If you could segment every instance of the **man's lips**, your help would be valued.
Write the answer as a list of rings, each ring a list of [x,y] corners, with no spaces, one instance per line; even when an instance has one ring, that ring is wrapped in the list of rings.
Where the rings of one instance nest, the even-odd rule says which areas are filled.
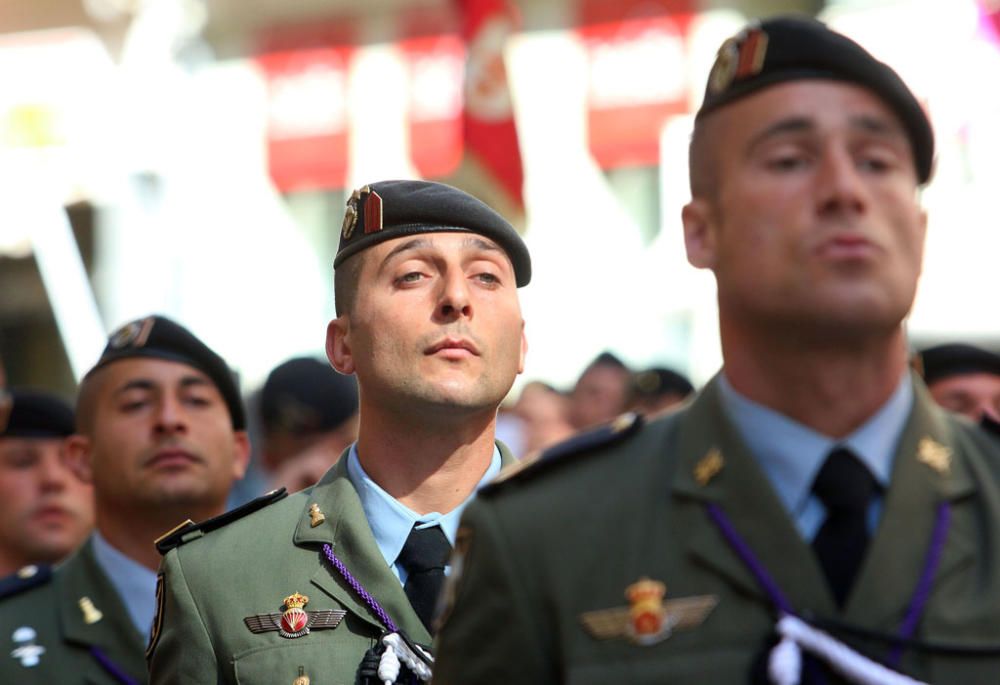
[[[425,350],[426,355],[442,354],[446,356],[465,356],[470,354],[475,356],[479,356],[479,351],[475,344],[469,340],[464,338],[453,338],[449,337],[436,342]]]
[[[837,259],[856,259],[870,257],[878,249],[876,244],[864,237],[856,234],[840,234],[823,241],[817,248],[816,253],[822,257]]]
[[[152,457],[147,460],[146,466],[157,467],[173,467],[196,463],[201,461],[196,455],[181,448],[173,447],[157,450]]]
[[[52,522],[65,520],[71,516],[71,513],[63,507],[56,505],[46,505],[36,510],[32,517],[33,520],[41,522]]]

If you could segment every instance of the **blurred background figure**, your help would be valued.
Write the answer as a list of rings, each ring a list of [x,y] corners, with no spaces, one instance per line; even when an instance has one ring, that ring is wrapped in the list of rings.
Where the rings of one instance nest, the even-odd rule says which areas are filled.
[[[617,357],[609,352],[601,352],[585,369],[577,381],[569,399],[568,417],[571,424],[576,430],[584,430],[612,420],[627,409],[630,397],[632,374],[628,367]]]
[[[519,456],[523,459],[531,457],[548,447],[572,435],[575,431],[568,418],[568,400],[565,395],[546,383],[539,381],[532,381],[523,386],[517,401],[513,406],[512,413],[520,421],[520,451]]]
[[[694,387],[688,378],[674,370],[663,367],[654,367],[638,373],[634,376],[632,398],[632,410],[648,415],[664,411],[681,403],[694,393]]]
[[[272,369],[261,391],[259,408],[262,436],[262,466],[272,487],[287,487],[291,493],[313,484],[338,460],[341,454],[357,437],[358,411],[358,390],[354,377],[339,374],[326,361],[308,357],[296,357]]]
[[[919,355],[923,375],[931,394],[937,403],[949,410],[964,415],[977,422],[985,417],[993,422],[1000,422],[1000,355],[972,345],[961,343],[950,343],[924,349]]]
[[[68,467],[64,458],[64,439],[74,431],[74,415],[69,405],[54,395],[36,391],[11,389],[0,400],[0,577],[9,575],[28,565],[58,562],[75,550],[89,534],[94,524],[93,488],[78,479]]]

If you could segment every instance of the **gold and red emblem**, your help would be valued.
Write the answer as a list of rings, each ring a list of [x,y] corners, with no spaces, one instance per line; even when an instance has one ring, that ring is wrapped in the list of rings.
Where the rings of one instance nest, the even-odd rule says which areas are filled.
[[[342,610],[330,610],[306,611],[304,607],[309,603],[309,597],[296,592],[284,598],[283,603],[284,611],[280,613],[269,613],[252,615],[244,618],[245,625],[254,633],[277,631],[284,638],[297,638],[309,634],[312,630],[337,628],[346,613]]]
[[[625,594],[630,606],[587,612],[579,616],[584,629],[593,637],[599,640],[625,638],[640,646],[648,646],[667,639],[675,630],[695,628],[701,624],[719,601],[712,594],[665,600],[666,586],[662,582],[643,577],[626,587]]]

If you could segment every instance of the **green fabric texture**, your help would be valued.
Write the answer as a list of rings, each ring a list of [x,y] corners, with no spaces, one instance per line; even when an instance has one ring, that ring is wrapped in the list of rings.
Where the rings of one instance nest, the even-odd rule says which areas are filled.
[[[627,439],[595,454],[563,456],[563,464],[513,477],[480,496],[463,514],[462,533],[469,541],[461,572],[448,579],[456,599],[438,638],[434,685],[517,683],[742,684],[771,643],[776,612],[747,567],[725,541],[707,514],[706,503],[718,504],[797,610],[836,618],[867,629],[895,633],[904,616],[925,563],[939,501],[951,503],[951,526],[916,638],[971,646],[1000,645],[1000,443],[969,423],[940,411],[915,377],[916,402],[899,445],[881,519],[847,603],[839,614],[809,544],[801,538],[770,484],[722,412],[715,380],[687,408],[651,422]],[[666,599],[713,595],[719,603],[699,626],[679,629],[658,644],[640,646],[624,638],[598,640],[583,629],[581,614],[628,605],[624,589],[644,575],[666,583]],[[941,655],[907,649],[900,665],[907,673],[933,683],[996,683],[1000,657]],[[941,471],[926,463],[926,438],[951,450],[950,468]],[[713,449],[722,454],[722,468],[704,484],[696,477],[696,468]],[[862,640],[854,642],[867,655],[884,659],[889,648],[884,643]]]

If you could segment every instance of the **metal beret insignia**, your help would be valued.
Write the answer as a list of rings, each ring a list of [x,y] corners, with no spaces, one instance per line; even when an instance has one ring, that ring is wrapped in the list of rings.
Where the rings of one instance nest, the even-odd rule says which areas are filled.
[[[122,326],[109,337],[108,345],[113,349],[120,349],[128,347],[142,347],[146,342],[152,330],[155,320],[152,316],[139,320],[133,321]]]

